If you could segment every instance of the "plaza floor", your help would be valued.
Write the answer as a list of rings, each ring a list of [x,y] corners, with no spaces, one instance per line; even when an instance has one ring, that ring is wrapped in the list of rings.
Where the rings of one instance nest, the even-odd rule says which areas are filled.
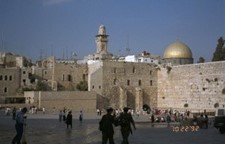
[[[75,114],[73,121],[73,129],[67,129],[65,123],[58,121],[57,115],[49,114],[47,115],[39,114],[36,115],[28,115],[26,130],[26,136],[27,144],[101,144],[101,133],[98,129],[98,123],[101,117],[94,114],[90,114],[84,115],[84,122],[80,123]],[[176,131],[174,129],[174,125],[172,125],[168,128],[165,124],[155,124],[154,128],[150,123],[148,123],[146,118],[143,116],[138,118],[134,118],[136,122],[137,129],[133,131],[133,135],[130,135],[129,140],[130,144],[225,144],[225,135],[218,132],[218,130],[211,126],[207,129],[200,129],[192,131],[190,128],[187,132],[182,130]],[[15,122],[11,116],[6,116],[2,113],[0,113],[0,144],[10,144],[13,137],[15,136],[16,132],[14,128]],[[121,144],[122,139],[119,127],[115,127],[115,132],[114,136],[115,144]]]

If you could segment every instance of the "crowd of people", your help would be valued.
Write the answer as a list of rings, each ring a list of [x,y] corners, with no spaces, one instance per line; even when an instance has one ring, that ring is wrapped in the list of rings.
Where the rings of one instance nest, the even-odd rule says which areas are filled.
[[[122,109],[117,109],[107,108],[106,113],[102,110],[96,108],[97,116],[102,116],[99,123],[99,129],[102,133],[102,144],[107,144],[108,140],[110,144],[114,144],[113,136],[115,131],[113,130],[114,126],[119,126],[121,131],[122,139],[122,144],[128,144],[128,138],[130,134],[132,134],[132,125],[134,130],[136,129],[133,117],[137,117],[135,118],[138,119],[140,114],[145,115],[148,117],[151,123],[155,123],[166,122],[169,127],[171,122],[179,122],[181,126],[187,121],[192,122],[188,124],[199,126],[199,128],[203,128],[208,129],[209,119],[207,113],[201,113],[200,115],[192,114],[190,111],[180,112],[176,110],[170,111],[172,110],[164,110],[152,109],[149,114],[147,111],[142,111],[130,109],[126,107]],[[12,119],[16,121],[16,125],[15,126],[17,134],[13,139],[11,143],[19,143],[21,140],[23,132],[23,128],[25,124],[26,116],[25,114],[28,112],[31,114],[36,114],[38,110],[37,111],[37,107],[32,106],[28,110],[26,107],[22,109],[21,108],[17,109],[15,107],[11,108],[5,108],[5,113],[7,116],[12,114]],[[73,124],[72,125],[73,119],[72,110],[70,110],[65,107],[63,110],[59,110],[59,122],[64,122],[67,128],[72,128]],[[82,123],[83,119],[83,113],[81,109],[79,112],[78,120]],[[42,113],[45,114],[45,108],[42,108]]]

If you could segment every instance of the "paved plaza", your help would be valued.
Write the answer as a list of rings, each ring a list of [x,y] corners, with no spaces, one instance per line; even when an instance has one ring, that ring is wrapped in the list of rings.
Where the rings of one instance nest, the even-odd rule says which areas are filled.
[[[81,124],[78,119],[78,114],[73,114],[73,129],[67,129],[65,123],[59,122],[57,114],[37,114],[33,115],[29,114],[27,119],[26,134],[27,143],[30,144],[101,144],[101,133],[98,129],[98,123],[101,117],[93,113],[91,114],[84,114],[84,120]],[[152,128],[152,124],[148,122],[148,118],[142,115],[138,118],[134,117],[136,124],[137,129],[133,131],[133,135],[129,137],[130,144],[225,144],[225,135],[220,134],[217,129],[211,126],[207,129],[200,129],[193,131],[189,128],[187,132],[178,132],[174,131],[174,123],[168,128],[166,124],[156,124]],[[5,116],[2,111],[0,114],[0,144],[10,144],[13,137],[15,136],[16,132],[14,128],[15,122],[11,116]],[[114,136],[115,144],[120,144],[122,140],[119,127],[116,127]]]

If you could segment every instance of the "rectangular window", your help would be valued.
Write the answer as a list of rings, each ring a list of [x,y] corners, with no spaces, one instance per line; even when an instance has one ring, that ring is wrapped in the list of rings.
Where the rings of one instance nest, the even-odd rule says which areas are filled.
[[[92,89],[94,89],[94,85],[92,85]]]
[[[65,78],[64,77],[64,73],[62,76],[62,80],[63,82]]]
[[[23,74],[26,74],[26,71],[23,71]]]
[[[101,85],[99,85],[99,89],[101,89]]]
[[[0,80],[3,80],[3,76],[1,74],[0,76]]]
[[[130,80],[127,80],[127,84],[129,87],[130,83]]]
[[[150,75],[152,75],[152,71],[150,69]]]
[[[72,81],[72,76],[70,75],[68,75],[68,81]]]
[[[12,76],[10,74],[9,79],[11,82],[12,80]]]
[[[141,86],[141,80],[139,80],[138,84],[139,82],[139,86]]]
[[[115,78],[113,81],[114,86],[115,85],[116,85],[117,80]]]
[[[133,73],[137,72],[136,71],[135,67],[133,67]]]
[[[23,79],[23,84],[26,85],[26,79]]]
[[[6,86],[4,89],[4,93],[7,93],[8,92],[8,88]]]
[[[86,77],[84,73],[83,75],[83,79],[84,81]]]
[[[150,81],[150,85],[151,87],[153,83],[151,79]]]
[[[117,69],[115,67],[113,73],[116,73],[117,71]]]
[[[5,81],[9,80],[8,79],[7,74],[4,78]]]

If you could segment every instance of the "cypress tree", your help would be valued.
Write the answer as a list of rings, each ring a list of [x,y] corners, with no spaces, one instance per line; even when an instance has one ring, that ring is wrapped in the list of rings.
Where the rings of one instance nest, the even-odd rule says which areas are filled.
[[[212,61],[220,61],[225,60],[225,48],[222,46],[224,46],[224,42],[225,42],[223,38],[224,37],[220,37],[218,40],[218,43],[215,51],[213,55]]]

